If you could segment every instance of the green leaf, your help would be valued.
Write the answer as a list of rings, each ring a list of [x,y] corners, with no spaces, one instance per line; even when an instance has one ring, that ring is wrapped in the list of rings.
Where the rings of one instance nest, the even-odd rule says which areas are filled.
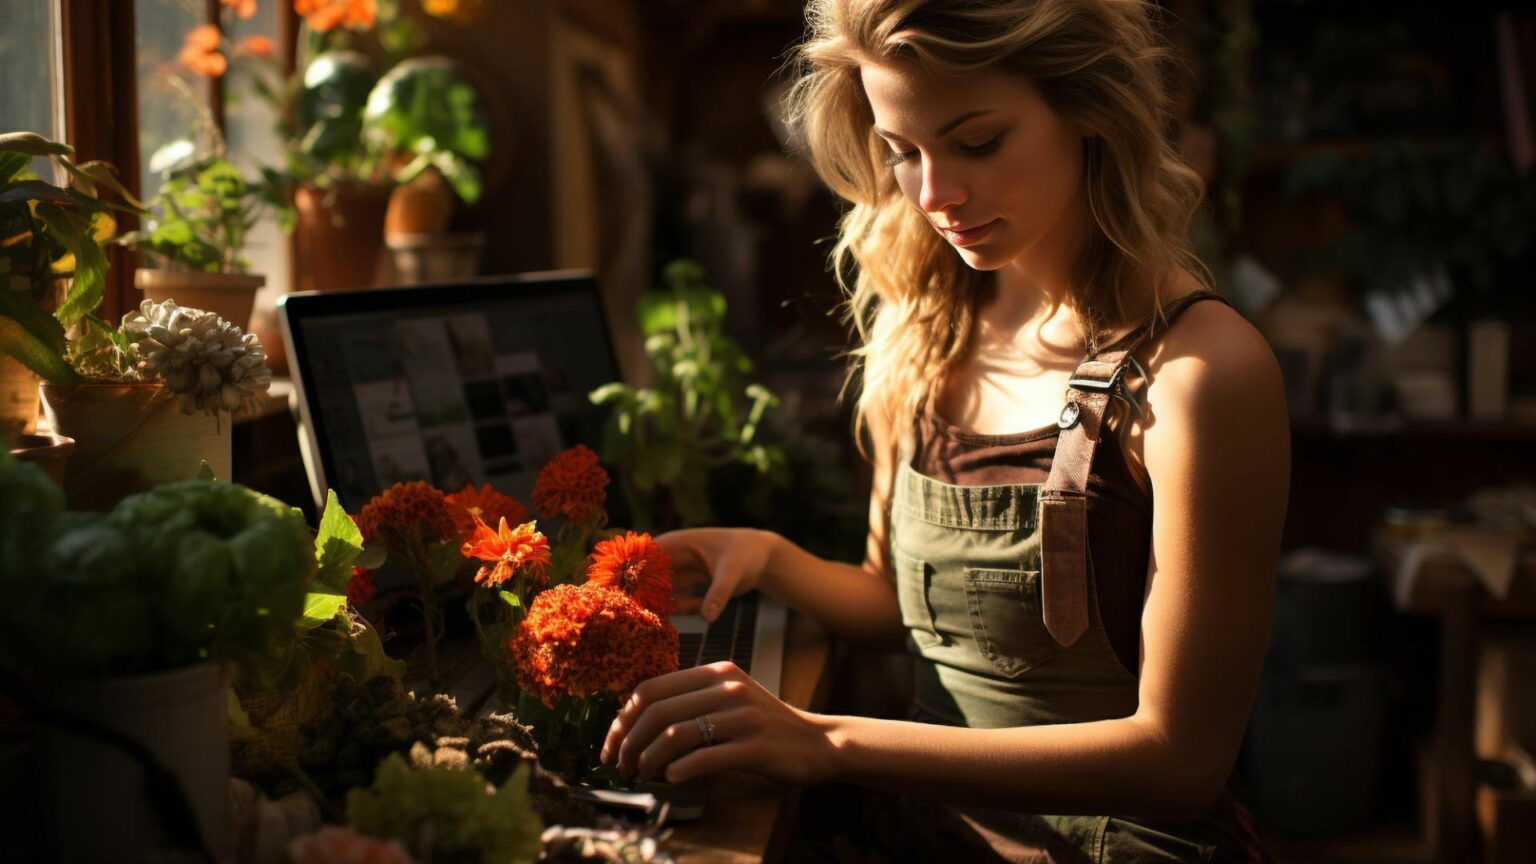
[[[4,151],[0,151],[0,183],[8,183],[18,177],[23,171],[27,170],[30,164],[30,159],[26,154]]]
[[[20,153],[30,156],[69,155],[74,154],[74,148],[66,144],[51,141],[37,133],[24,131],[0,134],[0,151]]]
[[[589,395],[589,399],[593,404],[598,405],[617,400],[630,393],[633,388],[622,382],[611,382],[592,390]]]
[[[431,585],[436,586],[450,581],[465,565],[465,559],[460,550],[461,544],[456,542],[434,544],[428,551],[428,573]]]
[[[306,594],[301,625],[306,629],[312,629],[323,625],[335,617],[346,603],[347,599],[345,592],[339,594],[326,591],[314,591]]]
[[[11,356],[35,373],[51,383],[64,384],[78,383],[81,378],[64,358],[67,346],[64,329],[56,319],[32,303],[20,292],[0,289],[0,352]]]
[[[78,203],[79,194],[71,194],[70,190],[64,189],[40,180],[23,180],[8,184],[0,193],[0,203],[8,204],[29,201],[48,201],[69,204]]]
[[[97,308],[104,297],[106,272],[109,265],[100,244],[94,239],[90,218],[47,204],[40,204],[36,209],[37,216],[46,226],[51,236],[76,257],[75,273],[68,295],[53,315],[67,329]]]
[[[200,466],[195,479],[209,481],[216,481],[217,479],[213,470],[206,460],[200,460]]]
[[[319,587],[345,594],[352,574],[352,568],[363,551],[363,541],[361,533],[354,521],[343,509],[334,490],[328,490],[326,504],[315,541],[315,548],[319,570],[316,583]]]
[[[519,609],[523,606],[521,600],[515,593],[503,590],[497,592],[498,597],[510,607]]]

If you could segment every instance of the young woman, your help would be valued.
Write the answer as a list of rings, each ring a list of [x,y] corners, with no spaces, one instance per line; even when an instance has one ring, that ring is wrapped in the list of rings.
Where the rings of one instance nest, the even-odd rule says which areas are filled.
[[[677,782],[730,767],[796,784],[849,783],[876,790],[859,817],[897,860],[1251,860],[1253,829],[1228,788],[1264,656],[1289,473],[1288,421],[1279,366],[1262,336],[1214,293],[1186,235],[1204,188],[1167,138],[1168,114],[1155,4],[1138,0],[813,0],[792,107],[817,170],[849,204],[833,259],[861,337],[858,424],[874,466],[867,559],[860,565],[821,560],[773,533],[703,528],[663,536],[679,570],[707,573],[706,618],[734,594],[760,588],[851,641],[907,644],[915,654],[914,702],[907,721],[813,714],[786,706],[729,663],[685,670],[644,682],[622,709],[605,742],[604,757],[625,772]]]

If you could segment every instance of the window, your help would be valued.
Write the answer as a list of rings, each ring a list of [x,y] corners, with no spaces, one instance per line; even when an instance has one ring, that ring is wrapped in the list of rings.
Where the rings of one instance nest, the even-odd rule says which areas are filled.
[[[0,114],[5,118],[3,131],[33,131],[55,140],[63,139],[61,55],[62,51],[57,0],[7,0],[4,28],[0,28]],[[52,178],[53,167],[47,160],[39,159],[34,162],[34,170],[46,178]],[[37,70],[44,70],[45,74],[39,79]]]

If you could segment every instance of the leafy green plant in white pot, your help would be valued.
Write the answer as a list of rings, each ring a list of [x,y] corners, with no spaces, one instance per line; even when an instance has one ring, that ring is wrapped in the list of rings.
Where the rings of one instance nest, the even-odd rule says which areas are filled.
[[[37,468],[0,453],[0,575],[11,615],[0,636],[0,671],[7,693],[37,729],[37,776],[33,782],[44,819],[36,833],[16,841],[37,846],[25,851],[35,860],[103,861],[142,860],[173,850],[224,860],[226,794],[229,785],[228,682],[245,665],[257,665],[292,642],[317,567],[311,536],[296,509],[236,485],[208,480],[185,481],[131,496],[107,514],[66,513],[59,490]]]

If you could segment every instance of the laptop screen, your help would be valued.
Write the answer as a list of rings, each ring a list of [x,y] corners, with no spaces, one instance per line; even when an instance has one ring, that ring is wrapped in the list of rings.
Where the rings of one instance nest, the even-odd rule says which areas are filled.
[[[579,442],[598,449],[604,413],[587,398],[592,389],[619,378],[596,281],[589,274],[568,272],[493,278],[460,284],[286,295],[280,302],[285,336],[308,439],[311,484],[318,502],[331,487],[349,512],[355,512],[373,496],[396,482],[422,480],[448,492],[486,482],[527,503],[538,471],[557,452]]]

